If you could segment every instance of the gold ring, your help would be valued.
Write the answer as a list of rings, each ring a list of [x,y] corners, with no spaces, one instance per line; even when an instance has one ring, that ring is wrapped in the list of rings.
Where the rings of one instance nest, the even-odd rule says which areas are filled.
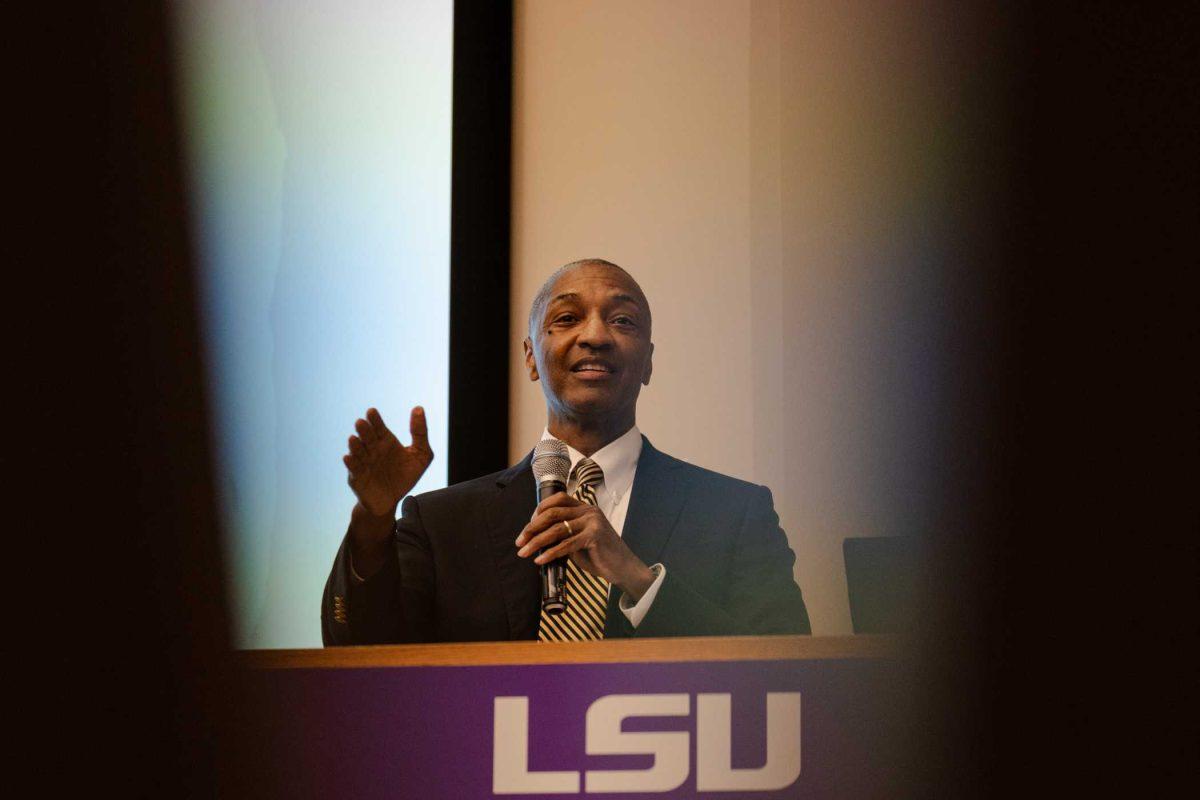
[[[573,536],[574,534],[568,520],[563,520],[563,523],[567,530],[569,536]]]

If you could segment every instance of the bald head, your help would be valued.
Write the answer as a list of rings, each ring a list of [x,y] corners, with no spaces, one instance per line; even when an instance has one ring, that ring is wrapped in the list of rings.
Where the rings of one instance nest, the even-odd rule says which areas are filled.
[[[530,309],[528,320],[529,337],[536,340],[540,320],[552,296],[554,286],[566,274],[582,268],[595,267],[612,270],[621,274],[636,292],[646,310],[647,321],[650,317],[649,304],[640,286],[631,274],[617,264],[598,258],[589,258],[575,261],[560,267],[544,282],[535,296]]]

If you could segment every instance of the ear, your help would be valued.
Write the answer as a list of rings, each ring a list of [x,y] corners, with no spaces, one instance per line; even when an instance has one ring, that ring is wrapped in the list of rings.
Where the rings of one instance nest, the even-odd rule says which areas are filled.
[[[653,342],[651,343],[641,381],[642,385],[649,385],[652,372],[652,360],[654,348]]]
[[[535,382],[539,380],[532,342],[530,338],[526,337],[523,342],[523,346],[526,366],[531,381]]]

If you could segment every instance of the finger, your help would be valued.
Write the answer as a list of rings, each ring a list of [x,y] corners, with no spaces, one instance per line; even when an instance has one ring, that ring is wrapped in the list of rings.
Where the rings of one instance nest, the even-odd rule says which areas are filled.
[[[587,505],[575,498],[564,492],[558,492],[542,501],[535,510],[534,516],[549,509],[557,507],[583,507]]]
[[[554,507],[560,504],[559,498],[568,496],[563,492],[557,492],[539,503],[531,514],[531,521],[541,512],[551,507]]]
[[[586,513],[586,508],[566,507],[553,507],[542,512],[536,513],[529,523],[523,528],[516,541],[516,545],[521,545],[530,538],[564,520],[572,521]],[[578,531],[580,527],[573,525],[574,530]]]
[[[557,524],[540,532],[532,532],[524,535],[523,542],[518,550],[518,555],[524,558],[536,553],[543,548],[571,535],[562,524]]]
[[[428,436],[427,423],[424,409],[420,405],[413,408],[410,417],[410,432],[414,447],[424,450],[430,450]]]
[[[549,530],[565,519],[575,519],[562,514],[565,509],[549,509],[534,515],[517,536],[516,546],[520,547],[526,544],[530,539],[546,530]],[[577,525],[572,524],[572,529],[578,530]]]
[[[576,535],[565,539],[546,549],[534,559],[534,563],[541,565],[585,548],[590,540],[582,535]]]
[[[366,445],[374,442],[377,437],[370,423],[361,418],[356,420],[355,427],[356,432]]]
[[[365,418],[371,426],[373,432],[380,438],[385,437],[391,432],[376,408],[373,407],[366,410]]]
[[[356,437],[351,436],[348,440],[348,445],[349,453],[347,454],[350,459],[357,464],[362,465],[366,463],[367,450],[361,441]]]
[[[533,536],[518,551],[519,557],[527,557],[537,553],[541,550],[552,546],[561,540],[577,537],[580,532],[576,527],[569,531],[565,525],[559,523],[552,526],[544,531]]]

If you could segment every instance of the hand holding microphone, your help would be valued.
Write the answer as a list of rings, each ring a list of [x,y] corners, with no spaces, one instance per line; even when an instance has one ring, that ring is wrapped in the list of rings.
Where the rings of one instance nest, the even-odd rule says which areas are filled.
[[[572,559],[579,568],[592,575],[602,578],[627,594],[636,602],[655,580],[655,574],[625,543],[599,508],[569,496],[565,492],[570,469],[569,455],[565,444],[555,439],[545,439],[534,449],[533,468],[539,504],[534,516],[516,539],[519,557],[533,557],[540,566],[542,579],[542,605],[550,614],[562,613],[569,601],[564,593],[567,558]]]

